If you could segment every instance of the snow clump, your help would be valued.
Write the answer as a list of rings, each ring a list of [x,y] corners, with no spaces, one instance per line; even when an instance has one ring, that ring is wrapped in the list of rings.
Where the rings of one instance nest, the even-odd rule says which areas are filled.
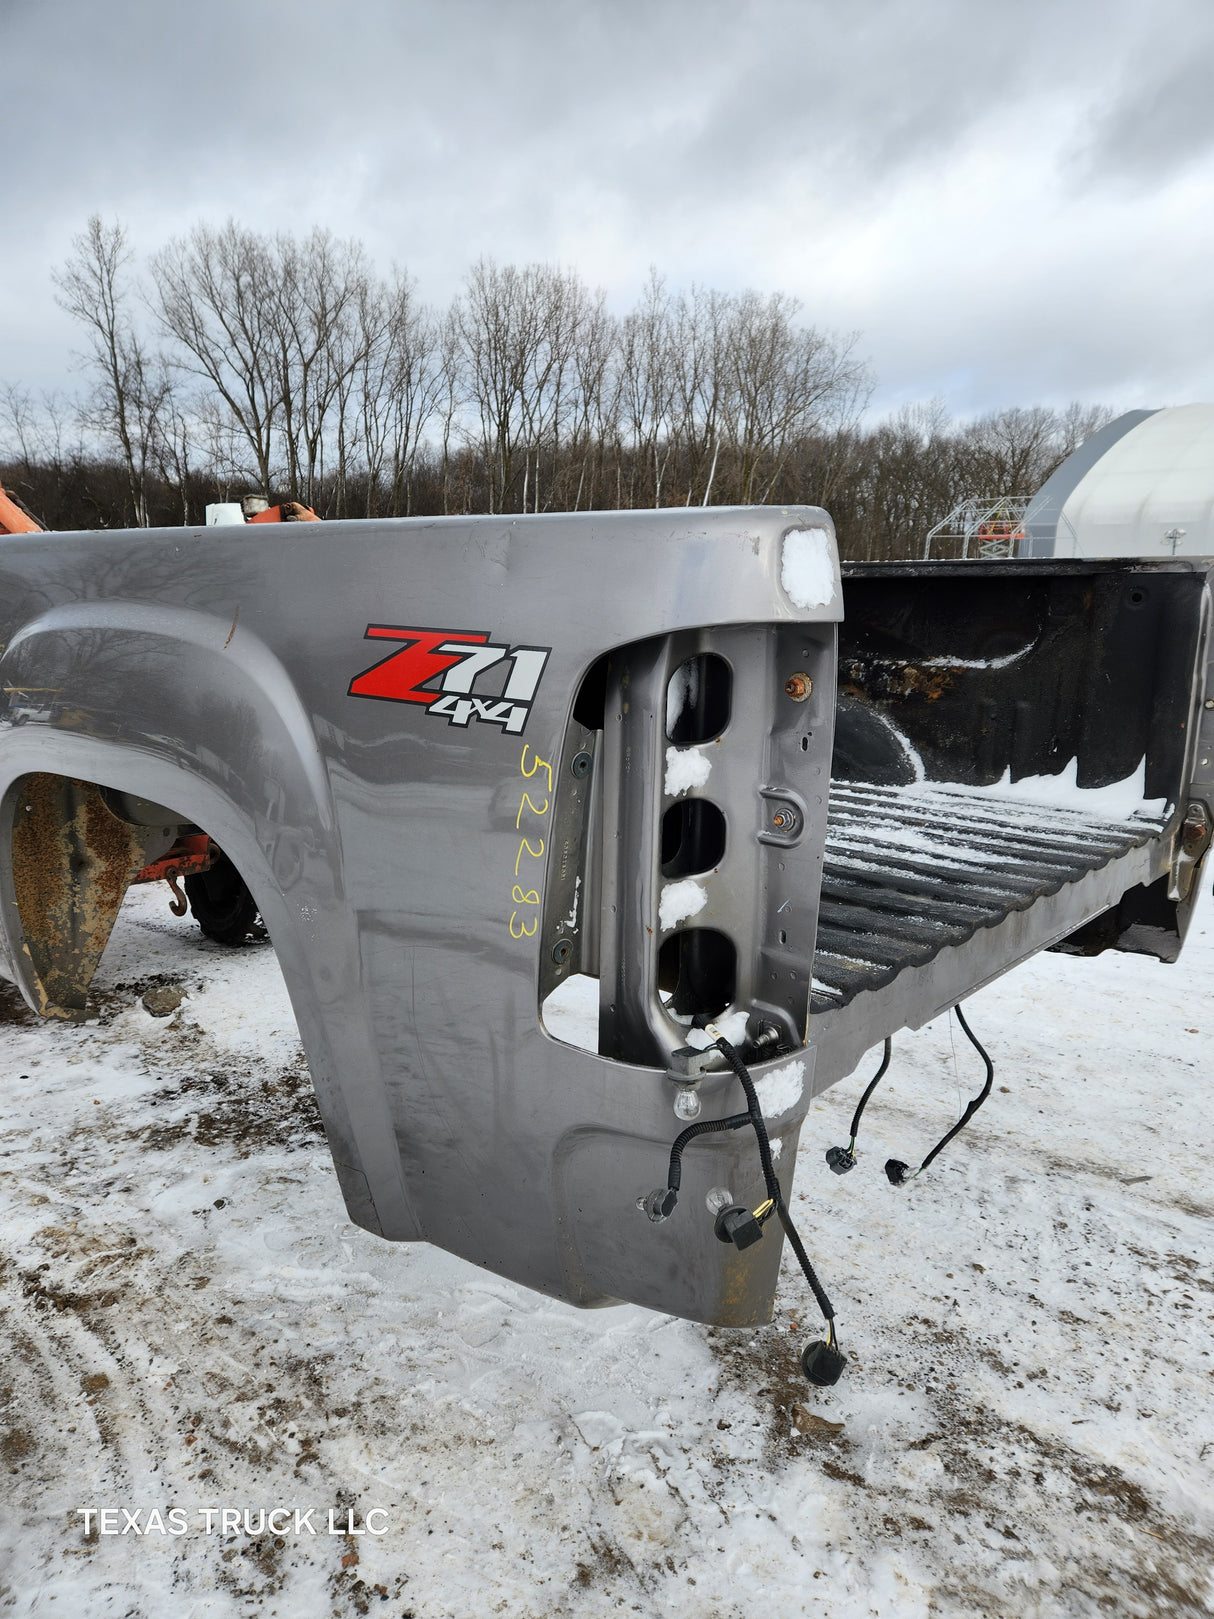
[[[826,606],[833,600],[836,592],[836,575],[833,543],[827,531],[819,526],[808,529],[792,530],[785,536],[782,553],[781,585],[795,606],[803,610]]]
[[[756,1082],[756,1091],[765,1117],[774,1117],[786,1112],[796,1105],[802,1094],[805,1070],[803,1061],[793,1061],[767,1074]]]
[[[659,911],[659,922],[661,929],[665,931],[675,927],[681,922],[699,913],[707,905],[708,897],[706,891],[693,879],[685,879],[667,885],[662,892]]]
[[[711,760],[697,749],[680,749],[669,746],[666,751],[666,767],[664,785],[665,795],[672,797],[678,796],[692,788],[701,788],[707,781],[711,771]]]

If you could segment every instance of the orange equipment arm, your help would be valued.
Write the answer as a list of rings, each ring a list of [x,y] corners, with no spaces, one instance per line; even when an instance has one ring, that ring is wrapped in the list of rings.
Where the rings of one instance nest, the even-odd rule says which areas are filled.
[[[298,502],[285,502],[280,505],[270,507],[249,517],[247,521],[251,523],[258,523],[292,521],[319,521],[314,511]]]
[[[4,491],[0,485],[0,534],[17,534],[43,531],[41,525],[21,509]]]

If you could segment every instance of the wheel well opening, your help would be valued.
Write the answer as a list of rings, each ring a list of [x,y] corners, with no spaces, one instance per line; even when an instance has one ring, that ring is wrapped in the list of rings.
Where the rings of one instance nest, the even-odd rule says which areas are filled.
[[[171,908],[180,916],[190,910],[205,936],[234,945],[264,934],[253,895],[233,862],[209,836],[180,813],[150,799],[82,779],[38,771],[19,778],[7,793],[9,845],[4,901],[6,926],[14,965],[34,1008],[43,1016],[77,1022],[89,1015],[89,990],[122,905],[132,886],[166,879],[176,898]]]

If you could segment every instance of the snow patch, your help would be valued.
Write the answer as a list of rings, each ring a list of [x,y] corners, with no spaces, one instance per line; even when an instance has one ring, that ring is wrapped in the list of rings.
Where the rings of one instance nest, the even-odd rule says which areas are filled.
[[[545,1029],[555,1039],[569,1045],[593,1052],[598,1052],[599,992],[599,978],[584,974],[572,974],[554,989],[545,999],[540,1010]]]
[[[922,660],[920,666],[924,668],[967,669],[1003,669],[1018,661],[1034,650],[1037,643],[1033,642],[1009,654],[994,658],[982,659],[967,659],[944,655]],[[895,660],[880,660],[888,663]]]
[[[698,661],[693,659],[685,662],[672,673],[668,682],[666,698],[666,730],[668,736],[672,734],[679,718],[687,707],[693,707],[698,700],[700,669]]]
[[[1077,782],[1078,760],[1074,757],[1060,774],[1031,776],[1012,782],[1009,767],[998,782],[983,787],[959,783],[919,781],[907,787],[905,791],[962,790],[966,795],[1079,810],[1111,820],[1127,820],[1139,815],[1158,817],[1165,813],[1167,802],[1165,798],[1145,799],[1146,760],[1144,756],[1135,772],[1118,782],[1101,787],[1080,787]]]
[[[565,926],[573,932],[577,932],[577,921],[582,877],[578,874],[575,878],[575,886],[571,911],[565,919]]]
[[[795,606],[802,609],[824,607],[834,599],[836,592],[836,573],[834,545],[828,532],[819,526],[807,529],[792,530],[785,536],[782,552],[781,585]]]
[[[756,1082],[756,1090],[764,1117],[774,1117],[784,1113],[796,1105],[802,1095],[805,1071],[804,1062],[795,1060],[767,1074]]]
[[[689,1029],[686,1044],[700,1050],[706,1049],[713,1044],[718,1037],[723,1035],[725,1039],[737,1047],[745,1038],[748,1016],[746,1011],[740,1009],[725,1014],[715,1020],[710,1026],[710,1030]]]
[[[773,1614],[815,1612],[805,1593],[829,1584],[835,1619],[922,1618],[944,1590],[964,1590],[955,1612],[1066,1613],[1084,1588],[1133,1611],[1140,1532],[1204,1604],[1210,1489],[1193,1415],[1208,1407],[1209,1332],[1198,1302],[1208,1246],[1208,1143],[1214,1130],[1208,986],[1214,977],[1214,900],[1204,884],[1177,982],[1145,956],[1034,956],[975,995],[974,1024],[998,1055],[1000,1083],[980,1154],[963,1133],[913,1199],[874,1195],[881,1161],[909,1144],[904,1114],[944,1117],[954,1090],[949,1018],[899,1036],[898,1107],[865,1114],[871,1197],[842,1196],[821,1155],[825,1141],[843,1140],[869,1064],[814,1102],[820,1126],[779,1172],[795,1216],[808,1196],[829,1289],[851,1294],[857,1258],[866,1262],[861,1361],[806,1409],[843,1424],[849,1464],[823,1475],[827,1435],[789,1445],[773,1475],[771,1374],[744,1334],[721,1334],[630,1305],[588,1311],[533,1293],[427,1244],[391,1244],[345,1222],[324,1139],[222,1130],[224,1115],[262,1096],[261,1077],[303,1071],[293,1012],[270,945],[226,952],[168,913],[154,884],[128,895],[94,986],[120,1014],[108,1024],[0,1024],[4,1072],[0,1340],[13,1365],[26,1352],[53,1373],[13,1379],[6,1426],[31,1439],[19,1503],[0,1515],[0,1563],[19,1612],[106,1614],[116,1590],[134,1612],[178,1612],[186,1573],[220,1619],[238,1610],[311,1613],[334,1566],[327,1538],[292,1537],[267,1590],[252,1562],[231,1602],[230,1539],[201,1532],[200,1507],[225,1502],[316,1506],[316,1526],[351,1480],[362,1481],[356,1511],[389,1506],[391,1534],[360,1539],[354,1599],[379,1582],[425,1614],[482,1613],[487,1589],[510,1615],[561,1610],[551,1591],[580,1593],[573,1611],[598,1619],[634,1577],[651,1613],[738,1613],[741,1568],[758,1569]],[[185,1503],[192,1534],[160,1547],[160,1535],[102,1540],[89,1557],[64,1557],[70,1509],[124,1499],[116,1453],[141,1505]],[[79,1297],[112,1288],[104,1339],[21,1297],[22,1274]],[[262,1449],[253,1368],[275,1347],[275,1392],[299,1429]],[[191,991],[184,1025],[148,1018],[134,988],[146,974],[170,976]],[[965,1365],[955,1339],[981,1350],[966,1373],[982,1431],[957,1426],[939,1375]],[[101,1371],[113,1444],[90,1416],[67,1435],[64,1402]],[[1130,1518],[1083,1509],[1110,1482],[1132,1488]],[[794,1268],[783,1267],[780,1318],[812,1308]],[[1009,1562],[973,1531],[980,1515],[1016,1531]],[[599,984],[581,976],[553,994],[583,996],[593,1051]],[[942,1475],[972,1473],[976,1443],[992,1461],[968,1492],[940,1489]],[[195,1450],[178,1442],[192,1416],[214,1476],[199,1484]],[[918,1493],[930,1492],[930,1526],[897,1536]],[[621,1202],[621,1234],[652,1242],[645,1218]],[[1039,1336],[1023,1306],[1031,1290],[1056,1323]],[[201,1107],[224,1139],[202,1148],[191,1122]],[[794,1374],[801,1334],[780,1334],[779,1365]],[[1169,1321],[1167,1355],[1143,1356],[1163,1313]],[[675,1218],[712,1219],[689,1193]],[[653,1074],[672,1140],[669,1085]],[[1078,1232],[1076,1208],[1087,1201],[1098,1214]],[[1124,1392],[1126,1363],[1135,1364],[1135,1403]]]
[[[659,925],[664,932],[699,913],[707,905],[708,895],[704,888],[693,879],[688,878],[666,885],[662,892],[659,910]]]
[[[664,784],[665,794],[670,797],[678,796],[690,789],[705,786],[711,771],[711,759],[697,749],[680,749],[669,746],[666,751],[666,768]]]

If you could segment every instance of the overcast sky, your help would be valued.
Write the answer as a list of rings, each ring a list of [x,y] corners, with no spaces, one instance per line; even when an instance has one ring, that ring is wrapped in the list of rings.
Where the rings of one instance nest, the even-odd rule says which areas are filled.
[[[791,291],[816,325],[861,332],[882,409],[940,394],[954,412],[1077,398],[1128,407],[1214,399],[1214,3],[1206,0],[553,0],[0,0],[0,56],[5,87],[0,142],[5,251],[0,258],[0,382],[71,387],[72,327],[55,306],[49,275],[90,213],[123,220],[144,252],[201,219],[304,231],[317,223],[364,240],[379,262],[407,265],[428,297],[445,301],[478,255],[574,265],[622,311],[654,263],[673,283]]]

